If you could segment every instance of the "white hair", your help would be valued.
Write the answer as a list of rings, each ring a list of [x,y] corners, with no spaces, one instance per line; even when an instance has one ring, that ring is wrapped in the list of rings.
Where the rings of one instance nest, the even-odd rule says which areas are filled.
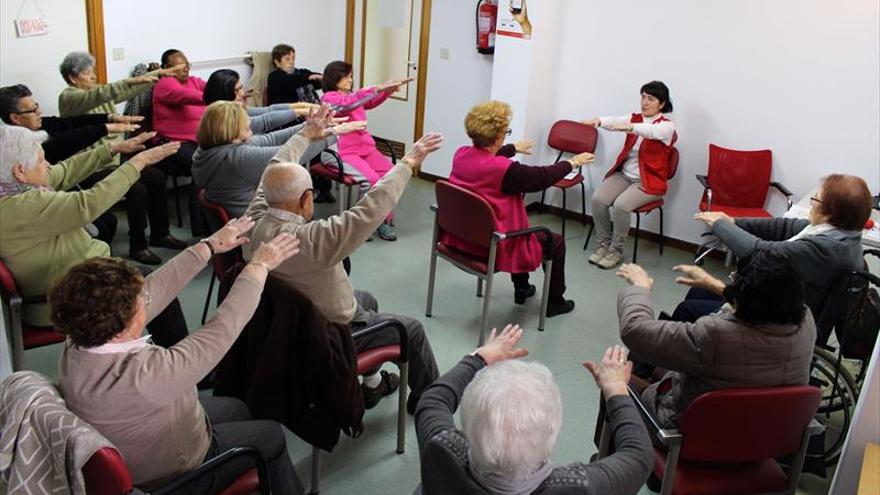
[[[562,418],[561,394],[549,369],[540,363],[507,360],[485,368],[479,372],[465,390],[461,403],[461,416],[463,431],[469,442],[472,468],[483,474],[494,474],[515,480],[526,478],[540,468],[550,456],[561,426]]]
[[[291,201],[298,200],[306,190],[312,187],[311,175],[299,164],[287,162],[271,163],[264,171],[261,181],[266,200],[269,205],[279,205]]]
[[[34,132],[24,127],[0,124],[0,183],[11,183],[18,182],[14,177],[12,171],[14,165],[20,164],[25,168],[33,168],[38,162],[38,157],[41,150],[41,143],[49,137],[45,131]]]

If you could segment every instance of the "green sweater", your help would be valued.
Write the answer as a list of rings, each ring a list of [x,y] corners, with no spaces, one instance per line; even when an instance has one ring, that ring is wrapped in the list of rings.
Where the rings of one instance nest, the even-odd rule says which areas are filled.
[[[45,295],[55,280],[63,276],[73,266],[89,258],[110,255],[110,247],[105,243],[91,238],[83,227],[94,220],[121,199],[141,174],[131,163],[126,163],[91,188],[83,191],[65,191],[110,162],[112,158],[108,146],[104,145],[78,154],[49,168],[49,184],[55,191],[34,189],[0,198],[0,257],[14,274],[20,294],[25,297]],[[28,324],[41,326],[50,325],[48,304],[31,304],[24,307],[23,318]]]
[[[59,94],[58,104],[60,116],[65,117],[81,115],[87,113],[96,114],[112,114],[117,113],[115,105],[127,101],[152,88],[153,84],[142,84],[132,85],[124,80],[96,87],[89,90],[84,90],[70,85]],[[109,134],[98,140],[89,150],[100,146],[122,141],[123,134]],[[111,166],[119,166],[119,157],[115,157],[106,165]],[[158,77],[158,70],[145,75]]]

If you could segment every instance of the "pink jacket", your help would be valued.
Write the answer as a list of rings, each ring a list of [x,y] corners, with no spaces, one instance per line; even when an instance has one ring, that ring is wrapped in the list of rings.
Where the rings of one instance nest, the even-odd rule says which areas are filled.
[[[195,142],[200,120],[206,106],[203,100],[203,91],[207,82],[199,78],[190,76],[185,83],[181,83],[173,77],[162,77],[153,89],[153,128],[160,136],[176,141],[188,141]]]
[[[363,105],[347,113],[341,112],[337,116],[348,116],[350,121],[367,121],[366,110],[375,108],[387,100],[391,93],[384,91],[377,91],[375,87],[370,86],[351,93],[344,93],[337,91],[325,92],[322,97],[323,102],[332,105],[344,106],[351,105],[371,95],[374,97]],[[362,130],[339,136],[338,143],[340,154],[361,154],[365,151],[375,148],[375,143],[368,130]]]
[[[454,155],[449,182],[477,193],[490,204],[496,218],[496,231],[507,232],[528,228],[529,224],[522,194],[509,195],[502,192],[502,181],[512,162],[509,158],[494,155],[486,150],[470,146],[465,146],[458,149]],[[496,260],[496,270],[511,273],[527,273],[535,270],[541,264],[542,250],[540,243],[531,235],[501,241],[498,245]],[[488,250],[469,243],[444,233],[441,239],[444,244],[477,256],[488,257]]]

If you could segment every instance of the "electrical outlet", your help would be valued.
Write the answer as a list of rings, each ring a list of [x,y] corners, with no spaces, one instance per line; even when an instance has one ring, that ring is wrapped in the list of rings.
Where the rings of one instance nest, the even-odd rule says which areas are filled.
[[[125,58],[125,49],[120,47],[118,48],[113,48],[112,52],[113,58],[113,60],[118,61],[124,60]]]
[[[445,47],[444,47],[440,49],[440,59],[445,60],[449,60],[450,58],[450,52],[449,48]]]

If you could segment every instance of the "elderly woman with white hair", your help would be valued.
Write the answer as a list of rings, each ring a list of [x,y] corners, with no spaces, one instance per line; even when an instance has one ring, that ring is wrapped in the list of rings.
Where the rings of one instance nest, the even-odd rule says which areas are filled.
[[[60,116],[67,117],[85,114],[116,114],[116,104],[124,102],[152,89],[160,76],[172,76],[187,69],[181,66],[162,69],[104,85],[99,84],[94,70],[95,60],[91,54],[84,52],[72,52],[65,57],[59,68],[62,77],[68,85],[59,95],[58,103]],[[165,173],[156,166],[145,170],[127,197],[126,210],[129,227],[129,257],[142,264],[157,265],[163,261],[148,248],[152,246],[183,250],[187,244],[172,236],[170,231]],[[115,133],[104,136],[93,147],[122,142],[123,136]],[[102,171],[86,179],[83,185],[89,187],[105,177],[108,171]],[[149,243],[145,234],[149,219],[150,237]],[[109,165],[119,166],[120,161],[115,157]]]
[[[98,146],[51,166],[45,159],[41,144],[46,138],[46,132],[35,132],[23,127],[0,125],[0,257],[13,273],[22,297],[44,296],[54,281],[65,275],[72,266],[90,258],[111,256],[108,244],[91,237],[84,227],[119,201],[137,180],[143,170],[175,152],[177,144],[164,145],[144,151],[143,142],[152,137],[151,132],[122,142]],[[172,304],[164,315],[156,320],[158,342],[169,346],[186,335],[186,326],[178,304]],[[138,153],[91,188],[79,191],[67,191],[87,176],[106,165],[119,153]],[[48,308],[44,302],[24,305],[23,318],[31,326],[51,326]]]
[[[653,453],[647,431],[626,389],[633,363],[627,362],[627,351],[621,346],[609,347],[600,363],[585,362],[607,402],[608,419],[614,432],[615,454],[593,463],[578,462],[555,468],[549,459],[563,420],[561,397],[550,370],[538,363],[528,363],[514,359],[528,355],[528,350],[516,348],[523,331],[517,326],[508,325],[499,335],[493,329],[489,340],[424,391],[416,411],[416,425],[421,458],[421,492],[427,495],[453,493],[505,495],[532,494],[636,494],[646,480],[653,465]],[[452,414],[460,403],[462,430],[456,428]]]

